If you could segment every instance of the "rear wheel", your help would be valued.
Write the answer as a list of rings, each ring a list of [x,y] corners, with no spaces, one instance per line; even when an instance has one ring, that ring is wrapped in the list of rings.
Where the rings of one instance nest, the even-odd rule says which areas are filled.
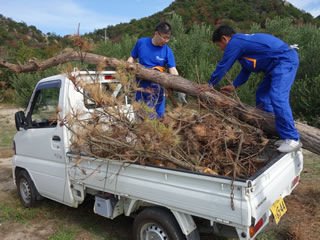
[[[142,211],[135,219],[133,226],[133,239],[136,240],[186,240],[185,236],[182,232],[179,225],[174,217],[171,212],[163,208],[156,208],[150,207]]]
[[[17,179],[16,183],[19,196],[20,199],[23,205],[28,208],[34,207],[36,204],[37,197],[38,193],[34,185],[34,184],[29,175],[26,171],[23,170],[17,173]]]

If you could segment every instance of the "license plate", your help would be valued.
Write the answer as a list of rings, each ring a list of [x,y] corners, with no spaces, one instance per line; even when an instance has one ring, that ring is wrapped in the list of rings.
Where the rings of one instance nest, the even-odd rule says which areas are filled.
[[[284,201],[282,197],[279,198],[281,199],[276,200],[270,208],[270,209],[273,214],[276,224],[279,222],[281,217],[286,213],[287,209]]]

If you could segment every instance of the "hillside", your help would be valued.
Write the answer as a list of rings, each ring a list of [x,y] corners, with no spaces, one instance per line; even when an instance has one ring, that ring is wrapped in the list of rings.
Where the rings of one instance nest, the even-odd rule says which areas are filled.
[[[45,35],[39,30],[34,26],[28,26],[23,22],[18,23],[13,20],[9,18],[7,18],[0,14],[0,46],[9,45],[13,46],[16,45],[18,40],[22,39],[28,46],[39,47],[43,46],[45,44],[46,40]]]
[[[13,63],[24,63],[32,58],[41,59],[46,59],[55,55],[65,48],[73,45],[73,41],[66,37],[63,38],[54,34],[44,34],[34,26],[29,26],[23,22],[17,22],[0,14],[0,58]],[[1,67],[0,70],[0,99],[12,97],[12,91],[6,91],[7,89],[12,87],[9,79],[16,74],[9,70]]]
[[[175,0],[172,4],[162,11],[150,16],[138,20],[134,19],[129,22],[131,23],[123,23],[113,26],[107,26],[107,34],[110,39],[117,40],[125,33],[131,35],[144,36],[148,36],[152,35],[154,27],[160,20],[166,20],[171,14],[175,13],[182,16],[183,22],[187,29],[194,23],[202,24],[205,23],[215,26],[221,24],[231,24],[237,28],[244,30],[248,29],[251,24],[255,22],[263,26],[267,18],[273,19],[276,16],[293,18],[297,24],[306,23],[318,23],[317,19],[314,19],[311,14],[307,13],[296,8],[288,2],[281,0],[226,0],[222,1],[218,0]],[[89,36],[98,39],[104,36],[104,29],[98,29]]]
[[[0,57],[14,62],[27,60],[27,59],[32,57],[43,58],[51,57],[56,52],[68,46],[72,45],[72,41],[67,37],[62,37],[55,34],[51,33],[44,34],[34,26],[29,26],[23,22],[17,22],[0,14]]]

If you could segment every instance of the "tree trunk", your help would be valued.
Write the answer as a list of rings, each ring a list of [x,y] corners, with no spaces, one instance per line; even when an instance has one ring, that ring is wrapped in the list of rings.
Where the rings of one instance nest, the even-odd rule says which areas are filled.
[[[239,119],[256,127],[263,130],[267,135],[278,136],[278,134],[275,128],[275,120],[272,115],[256,108],[236,101],[213,89],[205,92],[200,92],[197,90],[198,84],[195,83],[183,78],[183,77],[161,72],[146,68],[139,64],[134,64],[107,57],[102,56],[90,53],[83,53],[74,51],[65,53],[41,62],[30,60],[28,64],[23,65],[19,64],[12,64],[7,62],[0,58],[0,66],[6,67],[18,73],[23,72],[39,71],[61,64],[72,61],[82,61],[91,64],[99,64],[103,63],[112,68],[116,68],[121,65],[125,65],[127,70],[134,73],[137,77],[161,84],[163,87],[185,93],[192,96],[198,97],[207,104],[207,106],[213,109],[216,107],[230,113]],[[303,144],[303,148],[320,155],[320,129],[315,128],[299,122],[295,122],[296,127],[300,134],[301,140]]]

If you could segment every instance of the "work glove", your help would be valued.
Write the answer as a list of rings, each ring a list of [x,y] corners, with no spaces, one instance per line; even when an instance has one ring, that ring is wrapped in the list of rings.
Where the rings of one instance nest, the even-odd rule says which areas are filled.
[[[186,95],[185,93],[179,92],[178,93],[178,102],[182,104],[187,104]]]
[[[290,45],[291,50],[292,49],[295,49],[299,50],[298,44],[292,44],[294,45]]]

